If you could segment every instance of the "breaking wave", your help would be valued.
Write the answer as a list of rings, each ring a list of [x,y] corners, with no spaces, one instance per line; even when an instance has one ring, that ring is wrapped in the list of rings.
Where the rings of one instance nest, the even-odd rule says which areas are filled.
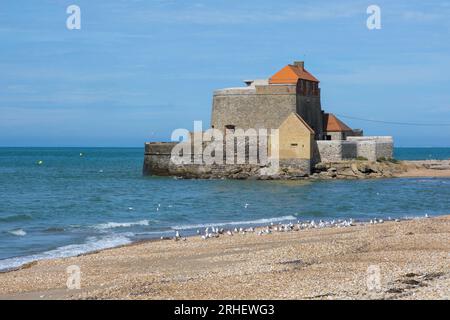
[[[14,222],[18,221],[31,220],[32,218],[33,217],[27,214],[19,214],[17,215],[13,215],[1,217],[0,215],[0,222]]]
[[[16,236],[25,236],[27,233],[22,229],[16,229],[8,231],[8,233]]]
[[[126,244],[131,243],[130,237],[134,235],[130,233],[120,234],[110,235],[103,237],[88,237],[84,243],[80,244],[75,244],[63,246],[57,248],[40,254],[12,258],[0,260],[0,271],[5,271],[17,268],[27,263],[40,260],[69,257],[99,250],[111,248]]]
[[[172,226],[171,229],[176,230],[183,230],[199,228],[214,227],[230,225],[236,226],[237,225],[252,225],[265,224],[273,222],[278,222],[292,220],[297,220],[296,216],[289,215],[287,216],[276,217],[270,218],[264,218],[246,221],[226,222],[208,223],[202,224],[182,225],[176,226]]]
[[[99,230],[113,229],[116,228],[123,228],[135,226],[148,226],[149,224],[149,220],[139,220],[141,221],[131,222],[110,222],[99,224],[92,227]]]

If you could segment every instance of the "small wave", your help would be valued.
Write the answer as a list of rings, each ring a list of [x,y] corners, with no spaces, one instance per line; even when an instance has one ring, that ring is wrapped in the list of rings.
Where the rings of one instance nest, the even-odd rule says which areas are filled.
[[[274,222],[278,222],[290,220],[294,220],[298,219],[294,216],[290,215],[289,216],[285,216],[269,218],[265,218],[253,220],[246,221],[228,222],[209,223],[201,224],[188,225],[172,226],[171,229],[176,230],[183,230],[199,228],[214,227],[230,225],[241,225],[264,224]]]
[[[414,220],[427,218],[427,217],[424,213],[424,215],[405,215],[401,217],[401,219],[408,220]],[[432,217],[431,216],[431,214],[428,214],[428,217]]]
[[[30,215],[26,214],[19,214],[17,215],[13,215],[1,217],[0,215],[0,222],[14,222],[18,221],[31,220],[32,218]]]
[[[47,228],[43,231],[45,232],[54,233],[59,232],[63,232],[66,230],[62,227],[50,227],[48,228]]]
[[[25,236],[27,233],[22,229],[13,229],[15,230],[11,230],[7,232],[9,233],[16,236]]]
[[[68,245],[64,246],[39,254],[0,260],[0,271],[10,270],[21,266],[24,264],[39,260],[40,260],[71,257],[99,250],[111,248],[131,243],[130,237],[134,235],[131,233],[127,233],[123,234],[110,235],[103,237],[90,237],[86,239],[85,243]]]
[[[131,222],[109,222],[100,224],[93,226],[93,228],[101,230],[117,228],[123,228],[135,226],[148,226],[149,224],[149,220],[139,220],[141,221]]]

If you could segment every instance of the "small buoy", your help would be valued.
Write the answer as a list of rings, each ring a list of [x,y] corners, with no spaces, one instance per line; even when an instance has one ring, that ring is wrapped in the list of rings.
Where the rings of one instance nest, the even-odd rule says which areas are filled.
[[[83,155],[83,153],[80,152],[79,155],[81,158]]]
[[[42,160],[38,160],[37,163],[38,165],[42,165],[43,163],[43,161]]]

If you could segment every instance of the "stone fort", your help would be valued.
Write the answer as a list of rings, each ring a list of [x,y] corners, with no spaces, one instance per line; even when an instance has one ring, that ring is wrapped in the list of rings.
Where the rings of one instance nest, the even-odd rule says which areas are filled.
[[[280,168],[275,175],[284,174],[291,176],[306,176],[310,174],[314,165],[320,162],[336,162],[354,159],[365,159],[373,161],[381,158],[390,159],[393,155],[393,139],[389,136],[364,136],[362,129],[352,129],[334,115],[323,110],[321,104],[321,90],[319,86],[319,80],[307,71],[302,60],[287,65],[267,79],[244,80],[245,86],[214,90],[212,106],[211,127],[226,132],[242,129],[279,129],[278,153]],[[191,177],[232,177],[245,178],[263,175],[260,164],[173,164],[170,155],[177,142],[150,142],[145,144],[144,174],[165,175],[175,175]],[[192,157],[195,158],[197,153],[202,151],[192,149]]]

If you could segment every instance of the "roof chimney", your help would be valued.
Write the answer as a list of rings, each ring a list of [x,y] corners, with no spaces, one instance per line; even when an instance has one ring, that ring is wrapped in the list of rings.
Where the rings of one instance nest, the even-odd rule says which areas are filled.
[[[304,61],[294,61],[294,65],[300,67],[303,71],[304,67]]]

